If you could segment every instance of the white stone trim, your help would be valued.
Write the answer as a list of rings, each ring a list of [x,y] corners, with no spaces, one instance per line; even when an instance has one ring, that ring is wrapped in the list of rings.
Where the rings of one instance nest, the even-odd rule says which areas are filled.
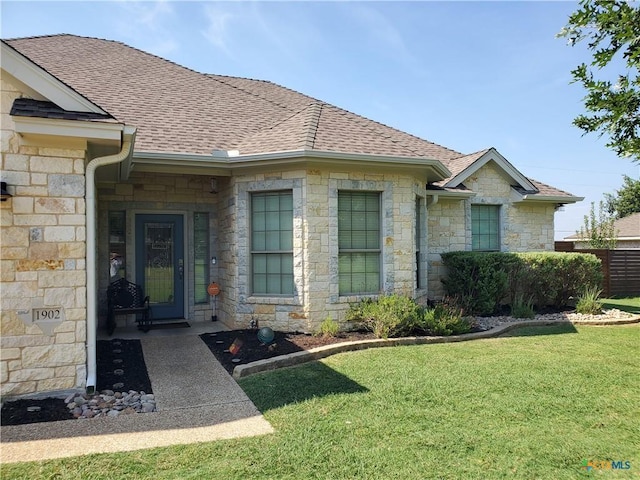
[[[385,248],[385,238],[394,236],[394,225],[393,182],[389,181],[329,179],[329,222],[330,294],[329,303],[352,303],[361,299],[372,297],[372,294],[340,296],[339,291],[339,269],[338,260],[339,256],[338,235],[338,191],[362,191],[379,192],[381,197],[380,214],[381,227],[380,231],[381,259],[381,276],[380,280],[382,292],[386,292],[394,286],[394,261],[392,248]]]
[[[264,304],[301,306],[306,284],[303,239],[303,224],[304,214],[302,193],[303,181],[300,177],[293,179],[270,179],[246,182],[238,182],[237,209],[237,230],[236,235],[238,252],[236,270],[239,307],[243,304]],[[282,295],[254,295],[250,288],[252,275],[250,263],[251,253],[251,226],[250,197],[251,193],[292,190],[293,200],[293,235],[294,292],[292,296]]]

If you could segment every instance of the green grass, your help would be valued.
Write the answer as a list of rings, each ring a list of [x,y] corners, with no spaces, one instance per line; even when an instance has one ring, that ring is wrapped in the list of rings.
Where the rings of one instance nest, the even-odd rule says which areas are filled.
[[[337,355],[319,362],[248,377],[240,383],[275,428],[276,434],[260,437],[14,465],[3,465],[2,478],[173,479],[423,479],[427,478],[478,479],[494,478],[551,479],[590,478],[603,473],[606,478],[636,478],[640,471],[640,386],[637,325],[612,327],[582,327],[562,326],[522,329],[507,337],[462,343],[383,348]],[[586,472],[580,469],[583,460],[631,461],[631,471]]]
[[[601,299],[602,304],[604,309],[610,309],[614,308],[632,313],[640,313],[640,297],[628,297],[624,298],[617,298]]]

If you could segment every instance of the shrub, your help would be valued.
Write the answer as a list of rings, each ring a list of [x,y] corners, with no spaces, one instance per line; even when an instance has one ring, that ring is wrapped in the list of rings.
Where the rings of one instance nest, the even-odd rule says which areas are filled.
[[[469,332],[472,326],[472,320],[468,317],[464,317],[460,308],[445,303],[441,303],[436,305],[433,309],[424,309],[419,320],[419,329],[426,333],[433,335],[443,336],[461,334]]]
[[[509,254],[496,253],[464,252],[451,252],[442,254],[443,261],[448,270],[448,277],[442,280],[447,294],[456,299],[458,305],[470,313],[482,315],[489,315],[495,312],[500,302],[506,295],[508,291],[508,277],[507,270],[503,265],[507,259]]]
[[[395,337],[408,335],[414,330],[422,312],[422,308],[411,298],[394,294],[389,295],[381,295],[377,300],[365,299],[355,305],[351,305],[347,315],[347,320],[361,323],[364,328],[373,332],[376,337],[381,338]]]
[[[334,320],[333,320],[331,316],[327,316],[320,325],[318,331],[316,332],[317,336],[330,337],[335,337],[339,333],[340,327],[338,323]]]
[[[448,272],[447,278],[442,279],[447,295],[456,300],[458,306],[475,315],[489,315],[495,313],[501,304],[511,302],[512,307],[518,297],[529,299],[538,307],[552,306],[558,308],[568,305],[571,298],[577,297],[585,286],[597,288],[602,280],[602,276],[600,260],[592,254],[549,252],[528,253],[472,252],[450,252],[441,255]]]
[[[602,304],[599,300],[601,290],[591,287],[587,287],[579,297],[576,305],[576,309],[577,313],[594,315],[602,313]]]
[[[535,304],[539,306],[549,306],[560,307],[568,305],[571,299],[576,297],[587,287],[597,288],[601,285],[602,279],[601,261],[592,254],[551,252],[543,253],[523,253],[518,255],[528,266],[529,271],[526,283],[522,291],[526,296],[532,296],[535,300]]]
[[[535,318],[535,311],[531,297],[526,300],[524,299],[524,295],[521,293],[517,293],[515,296],[511,306],[511,315],[516,318]]]

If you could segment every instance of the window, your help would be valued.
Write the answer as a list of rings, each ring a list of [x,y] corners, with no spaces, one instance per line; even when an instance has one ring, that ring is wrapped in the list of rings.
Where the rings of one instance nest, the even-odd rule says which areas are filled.
[[[252,293],[259,295],[293,295],[294,290],[293,271],[293,199],[292,192],[270,192],[266,193],[254,193],[251,197],[251,253],[252,275]]]
[[[416,278],[416,289],[421,289],[421,277],[422,273],[421,262],[421,251],[422,223],[422,200],[420,197],[416,197],[415,206],[415,252],[416,270],[415,274]]]
[[[207,287],[209,283],[209,214],[196,212],[194,215],[194,285],[195,289],[194,300],[196,304],[201,303],[206,303],[210,300],[207,291]]]
[[[126,252],[126,211],[109,211],[108,216],[109,246],[109,268],[111,281],[113,281],[126,276],[124,257]]]
[[[499,251],[499,224],[500,206],[496,205],[471,205],[472,236],[472,250],[477,251]]]
[[[380,257],[381,253],[380,202],[380,194],[376,192],[338,192],[338,233],[339,261],[339,291],[341,295],[350,294],[359,294],[378,293],[380,289]]]

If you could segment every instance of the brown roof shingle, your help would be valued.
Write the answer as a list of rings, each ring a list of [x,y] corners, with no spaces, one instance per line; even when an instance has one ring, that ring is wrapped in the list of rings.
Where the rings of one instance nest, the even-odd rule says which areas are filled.
[[[349,154],[380,155],[434,159],[443,163],[455,176],[484,154],[487,150],[466,155],[347,111],[271,82],[210,74],[203,74],[116,41],[63,34],[7,40],[6,43],[77,92],[112,115],[116,120],[137,127],[136,150],[146,152],[210,155],[213,150],[238,150],[240,154],[272,153],[295,150],[315,150]]]

